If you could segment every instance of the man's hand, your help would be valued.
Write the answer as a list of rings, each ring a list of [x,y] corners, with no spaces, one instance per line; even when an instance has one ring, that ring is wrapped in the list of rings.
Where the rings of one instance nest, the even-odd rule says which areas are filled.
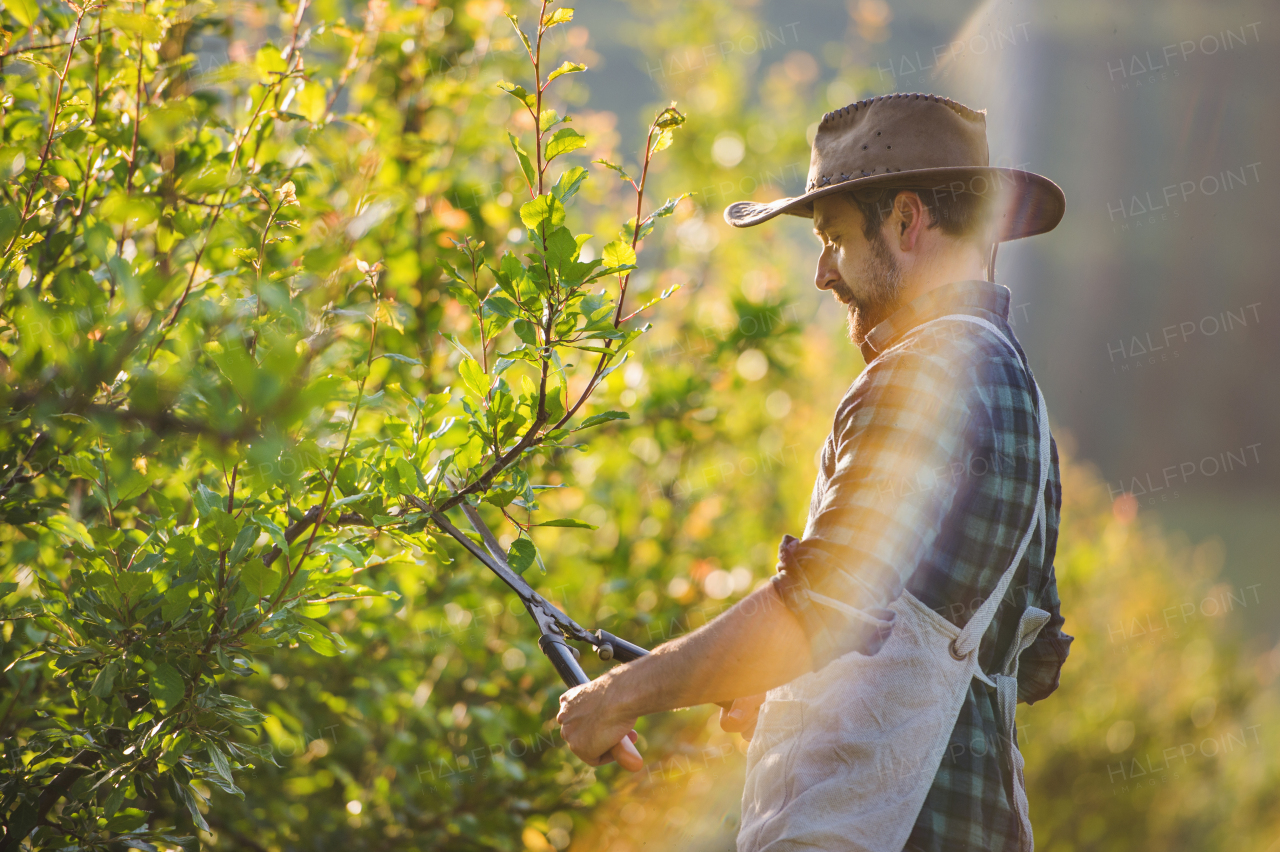
[[[752,696],[735,702],[743,718],[729,720],[724,729],[754,733],[757,712],[765,692],[812,670],[812,657],[806,633],[778,594],[775,585],[769,582],[704,626],[657,647],[649,654],[616,667],[591,682],[564,693],[558,719],[564,739],[575,755],[594,767],[616,758],[623,767],[634,772],[642,768],[644,762],[627,737],[639,716],[725,700],[732,696]]]
[[[633,728],[636,716],[629,717],[619,710],[616,702],[609,701],[605,694],[608,684],[608,674],[590,683],[574,687],[560,697],[561,710],[557,716],[562,736],[572,752],[590,766],[600,766],[616,759],[623,768],[635,772],[643,768],[643,759],[633,744],[637,736]]]
[[[724,731],[741,733],[744,739],[751,741],[758,719],[759,709],[766,697],[765,692],[733,700],[730,710],[720,709],[720,725]]]

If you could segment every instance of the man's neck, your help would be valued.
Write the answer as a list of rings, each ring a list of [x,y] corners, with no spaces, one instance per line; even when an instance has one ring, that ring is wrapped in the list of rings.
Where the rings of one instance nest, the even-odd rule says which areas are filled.
[[[900,305],[908,304],[926,293],[938,288],[958,281],[973,280],[987,280],[985,263],[976,248],[966,248],[966,250],[938,253],[924,259],[913,269],[904,271],[901,294]]]

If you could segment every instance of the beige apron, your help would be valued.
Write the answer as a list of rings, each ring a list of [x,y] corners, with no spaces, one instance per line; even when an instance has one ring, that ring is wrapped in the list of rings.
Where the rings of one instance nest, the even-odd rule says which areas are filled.
[[[1020,618],[1017,634],[999,674],[991,678],[979,668],[978,647],[1025,553],[1037,524],[1044,530],[1044,495],[1050,464],[1050,434],[1045,403],[1033,379],[1038,404],[1039,482],[1034,514],[1014,556],[989,597],[961,630],[906,591],[889,607],[897,616],[890,636],[874,657],[854,651],[767,694],[749,750],[737,852],[788,852],[795,850],[864,850],[868,852],[902,852],[939,767],[973,677],[997,689],[1002,735],[1011,752],[1014,807],[1021,824],[1021,849],[1033,849],[1021,755],[1014,741],[1018,656],[1028,647],[1049,617],[1046,611],[1029,606]],[[1016,350],[993,323],[969,315],[949,315],[923,324],[952,320],[975,323],[995,333],[1016,354]],[[820,602],[863,620],[869,616],[838,601],[823,597]]]

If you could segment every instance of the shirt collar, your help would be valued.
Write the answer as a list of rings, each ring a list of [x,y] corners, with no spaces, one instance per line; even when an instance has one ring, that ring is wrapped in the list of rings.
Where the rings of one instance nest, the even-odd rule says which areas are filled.
[[[980,280],[964,280],[934,288],[901,307],[869,332],[860,347],[865,361],[869,363],[876,357],[901,339],[906,333],[923,323],[953,313],[975,314],[988,312],[1007,322],[1010,304],[1010,291],[1002,285]]]

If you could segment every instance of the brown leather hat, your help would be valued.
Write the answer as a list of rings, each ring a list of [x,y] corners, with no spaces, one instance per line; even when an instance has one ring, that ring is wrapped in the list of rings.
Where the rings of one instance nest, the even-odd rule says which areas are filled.
[[[864,100],[826,114],[820,124],[813,145],[806,191],[802,196],[763,203],[740,201],[727,206],[724,219],[736,227],[754,226],[783,213],[813,218],[813,200],[830,194],[873,187],[905,186],[947,194],[970,192],[994,195],[1000,224],[998,240],[1005,241],[1047,232],[1056,226],[1065,212],[1065,195],[1055,183],[1040,175],[1016,169],[990,167],[984,111],[976,111],[946,98],[923,94],[890,94]]]

